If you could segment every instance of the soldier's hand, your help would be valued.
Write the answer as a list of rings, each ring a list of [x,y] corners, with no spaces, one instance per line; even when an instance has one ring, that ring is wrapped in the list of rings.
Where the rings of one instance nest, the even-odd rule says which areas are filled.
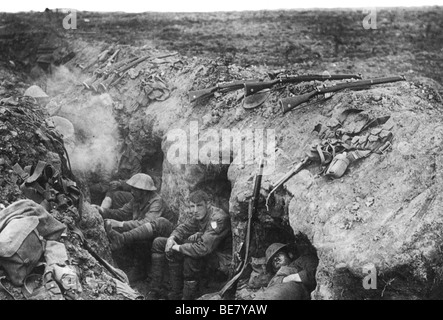
[[[194,234],[190,236],[189,236],[187,240],[191,242],[197,242],[201,240],[201,237],[203,233],[199,232],[198,232]]]
[[[118,189],[120,186],[120,181],[116,180],[117,181],[111,181],[109,185],[109,190],[113,191],[114,190]]]
[[[166,253],[170,251],[171,251],[172,247],[172,246],[177,244],[173,238],[168,238],[167,243],[166,241],[165,251]]]
[[[298,273],[294,273],[296,274],[287,275],[289,276],[284,277],[282,281],[283,283],[295,281],[293,282],[302,282],[302,281]]]
[[[117,228],[121,228],[123,227],[123,223],[122,221],[118,221],[113,219],[107,219],[106,218],[105,223],[113,229]]]

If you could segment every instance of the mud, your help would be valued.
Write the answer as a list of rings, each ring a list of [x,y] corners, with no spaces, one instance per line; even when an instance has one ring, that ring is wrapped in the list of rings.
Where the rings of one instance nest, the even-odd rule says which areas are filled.
[[[438,298],[441,287],[439,248],[442,241],[438,235],[440,219],[436,213],[440,203],[439,191],[442,93],[442,8],[415,9],[385,9],[377,11],[377,29],[366,30],[362,25],[364,14],[359,10],[325,11],[290,11],[190,14],[109,14],[80,12],[78,29],[67,31],[61,28],[62,14],[1,14],[0,19],[6,27],[2,29],[0,53],[4,72],[0,84],[1,99],[7,99],[0,106],[0,115],[3,125],[2,148],[8,152],[1,156],[2,181],[1,202],[7,205],[21,196],[10,168],[17,161],[23,166],[44,158],[48,150],[64,155],[57,146],[45,145],[29,126],[21,127],[17,120],[31,116],[39,127],[50,114],[65,117],[74,124],[76,144],[70,150],[74,172],[86,196],[87,214],[81,226],[103,256],[113,262],[100,218],[89,206],[91,198],[87,187],[94,172],[105,180],[116,171],[117,155],[129,148],[136,150],[142,169],[156,177],[161,193],[181,221],[186,218],[186,203],[189,192],[201,187],[213,194],[218,205],[229,210],[233,227],[234,265],[242,259],[238,254],[244,238],[247,207],[255,166],[213,165],[176,166],[167,161],[169,145],[164,136],[172,129],[189,130],[189,121],[197,121],[204,135],[207,129],[277,128],[277,147],[284,152],[277,162],[277,172],[263,181],[259,213],[256,217],[251,251],[254,260],[263,257],[266,246],[275,241],[290,242],[296,232],[304,232],[317,249],[321,262],[317,274],[318,287],[311,297],[318,299],[419,299]],[[267,211],[264,201],[277,177],[284,174],[291,164],[301,159],[312,139],[311,130],[319,123],[326,123],[338,112],[351,107],[370,110],[374,116],[390,115],[396,124],[392,151],[380,156],[373,156],[351,167],[343,179],[333,181],[317,176],[317,169],[312,166],[287,182],[275,195],[271,211]],[[276,87],[264,105],[252,110],[243,110],[241,92],[233,92],[190,103],[187,91],[212,86],[219,82],[241,79],[267,79],[269,71],[281,68],[288,74],[317,73],[361,73],[366,78],[405,74],[407,81],[356,92],[342,92],[324,102],[282,116],[278,101],[283,98],[311,90],[320,83]],[[174,51],[179,55],[154,63],[141,63],[106,94],[85,90],[82,84],[100,66],[93,61],[99,53],[112,46],[123,51],[119,59],[147,54],[155,56]],[[79,243],[69,238],[66,243],[72,256],[82,267],[83,299],[122,299],[106,277],[102,278],[103,269],[81,247]],[[361,288],[362,266],[368,262],[376,263],[380,273],[379,290],[366,291]],[[22,97],[24,90],[36,82],[50,95],[50,104],[40,109]],[[35,68],[42,42],[57,48],[51,73]],[[242,281],[236,299],[253,299],[256,288]],[[133,285],[144,295],[149,289],[149,279]],[[159,80],[167,93],[152,95],[153,86]],[[202,293],[219,290],[221,283],[209,283]],[[22,113],[11,116],[11,111],[22,108]],[[76,57],[66,58],[69,52],[74,52]],[[413,226],[408,219],[417,219]]]

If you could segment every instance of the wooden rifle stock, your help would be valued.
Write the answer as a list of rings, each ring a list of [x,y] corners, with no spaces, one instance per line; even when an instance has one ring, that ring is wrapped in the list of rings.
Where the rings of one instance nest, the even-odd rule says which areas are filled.
[[[316,90],[309,92],[302,95],[297,95],[299,96],[286,98],[280,100],[279,103],[283,111],[283,114],[291,110],[297,106],[303,103],[309,101],[314,95],[319,94]]]
[[[402,81],[406,80],[404,76],[392,76],[394,77],[389,77],[370,79],[339,84],[334,86],[319,88],[310,92],[294,97],[285,98],[280,100],[279,103],[282,108],[283,114],[293,109],[303,103],[306,102],[313,97],[317,95],[334,92],[340,91],[346,89],[356,90],[358,89],[367,88],[373,85],[380,84]]]
[[[225,83],[220,83],[213,87],[193,91],[189,91],[188,95],[190,102],[192,102],[198,99],[207,97],[212,96],[213,93],[219,90],[222,90],[226,92],[240,89],[244,87],[245,81],[241,80],[243,81],[237,81]]]
[[[298,83],[308,81],[313,81],[315,80],[320,81],[333,80],[356,79],[362,79],[361,75],[351,74],[338,74],[334,75],[324,74],[311,74],[313,75],[290,76],[278,78],[271,81],[257,82],[250,82],[245,84],[245,97],[258,92],[259,91],[265,89],[270,88],[276,84],[281,83],[281,84],[288,83]]]

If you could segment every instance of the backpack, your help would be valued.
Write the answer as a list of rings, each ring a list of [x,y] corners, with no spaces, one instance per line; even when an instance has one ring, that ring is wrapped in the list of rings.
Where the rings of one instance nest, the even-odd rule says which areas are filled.
[[[4,270],[11,283],[16,286],[22,286],[25,278],[37,265],[44,252],[45,240],[39,234],[37,228],[40,220],[36,217],[25,217],[11,220],[5,228],[0,232],[0,265]]]

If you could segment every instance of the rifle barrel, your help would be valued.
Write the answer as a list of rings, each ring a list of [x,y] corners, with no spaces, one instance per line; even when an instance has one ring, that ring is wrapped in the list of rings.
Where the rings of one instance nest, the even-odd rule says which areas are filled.
[[[253,193],[253,198],[249,199],[248,214],[248,220],[246,236],[245,241],[243,244],[245,247],[245,255],[241,263],[241,267],[240,271],[229,280],[219,292],[220,296],[224,296],[225,292],[236,284],[238,280],[245,270],[248,263],[249,253],[250,240],[251,236],[251,230],[252,216],[257,212],[257,208],[258,200],[260,194],[261,182],[263,173],[264,161],[262,157],[259,162],[259,166],[258,171],[255,176],[254,188]]]
[[[203,89],[193,91],[189,91],[188,96],[188,97],[191,103],[192,102],[200,98],[206,97],[211,95],[218,90],[222,90],[225,92],[236,90],[243,88],[244,86],[248,81],[244,80],[240,80],[242,81],[236,81],[223,83],[219,83],[215,86]]]
[[[259,91],[265,89],[270,88],[276,84],[281,83],[281,84],[286,83],[298,83],[308,81],[315,81],[313,80],[320,81],[333,80],[356,79],[362,79],[361,75],[357,74],[337,74],[333,75],[325,74],[314,74],[310,75],[292,76],[278,78],[271,81],[253,82],[245,83],[245,97],[258,92]]]
[[[200,98],[202,98],[211,95],[217,90],[217,86],[210,88],[192,91],[189,91],[188,96],[190,102],[192,102]]]
[[[282,109],[283,113],[285,113],[291,110],[301,104],[307,101],[316,95],[327,93],[335,92],[346,89],[355,89],[359,88],[368,87],[378,84],[390,83],[400,81],[404,81],[406,80],[404,76],[394,76],[392,77],[376,78],[351,82],[341,83],[330,87],[318,88],[315,90],[298,96],[281,99],[279,103]]]
[[[395,82],[400,81],[404,81],[406,80],[404,76],[394,76],[392,77],[377,78],[358,81],[343,83],[333,86],[329,87],[321,88],[317,90],[319,93],[326,93],[339,91],[345,89],[350,89],[380,84]]]

